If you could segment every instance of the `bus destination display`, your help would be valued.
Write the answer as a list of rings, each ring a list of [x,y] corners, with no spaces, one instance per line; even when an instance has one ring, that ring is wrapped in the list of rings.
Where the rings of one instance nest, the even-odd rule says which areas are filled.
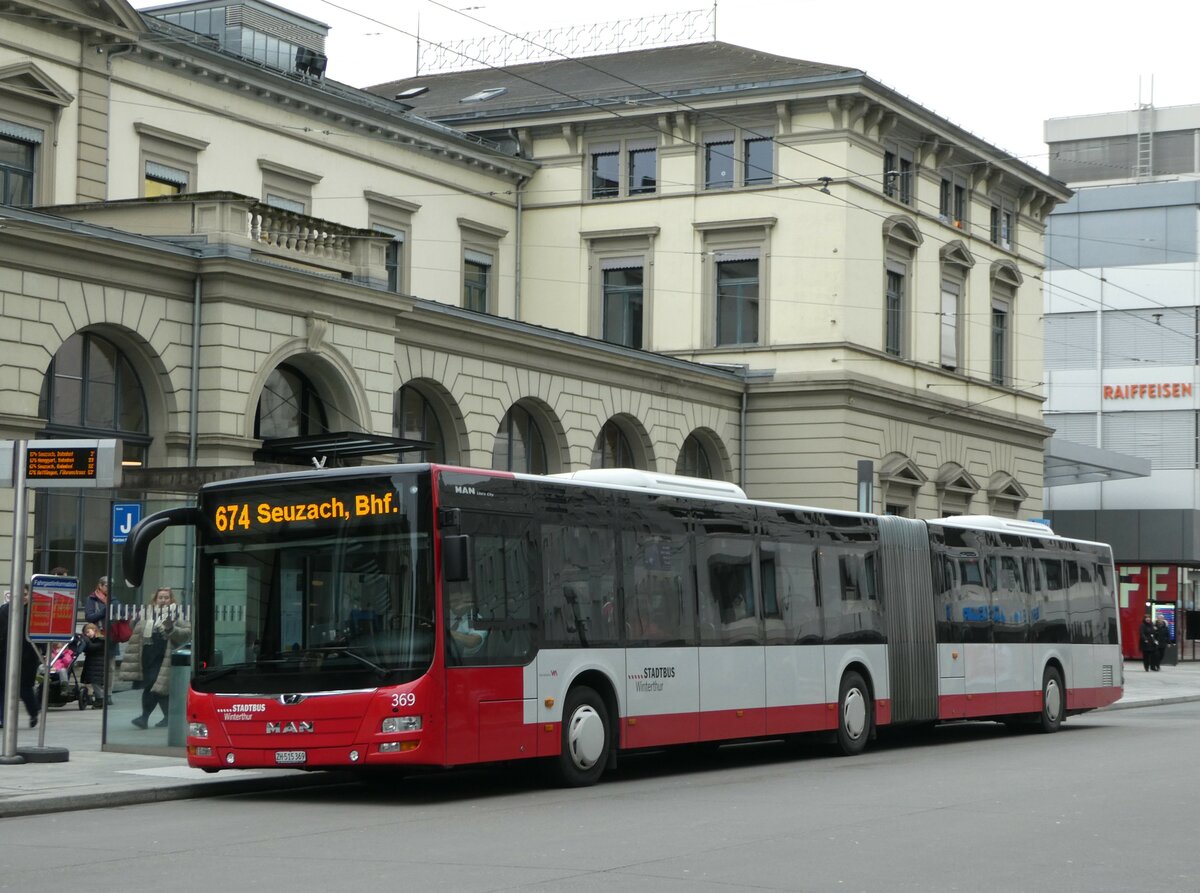
[[[242,501],[234,499],[227,502],[214,503],[210,509],[213,524],[217,531],[224,533],[248,532],[274,528],[281,524],[301,522],[336,522],[369,517],[385,516],[400,512],[401,508],[395,492],[389,490],[384,492],[348,493],[344,496],[326,496],[316,499],[281,500],[277,498]]]
[[[31,448],[27,451],[26,478],[31,480],[40,479],[70,479],[93,480],[97,477],[97,446],[85,447]]]

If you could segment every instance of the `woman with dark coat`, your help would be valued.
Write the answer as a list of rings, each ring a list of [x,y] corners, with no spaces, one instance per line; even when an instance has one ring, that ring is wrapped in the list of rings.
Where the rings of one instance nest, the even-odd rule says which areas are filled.
[[[1165,619],[1161,617],[1156,621],[1155,628],[1155,635],[1157,644],[1155,661],[1152,664],[1152,669],[1156,671],[1160,669],[1161,662],[1171,642],[1171,634],[1170,629]]]
[[[1155,625],[1151,615],[1147,613],[1139,629],[1139,642],[1142,654],[1144,670],[1148,672],[1152,669],[1157,669],[1158,657],[1158,640]]]

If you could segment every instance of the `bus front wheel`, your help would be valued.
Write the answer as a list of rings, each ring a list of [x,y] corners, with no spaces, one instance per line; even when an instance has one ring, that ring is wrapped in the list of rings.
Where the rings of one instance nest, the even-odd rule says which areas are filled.
[[[556,780],[561,784],[570,787],[586,786],[596,783],[602,774],[608,761],[611,738],[607,710],[602,698],[593,689],[578,685],[569,692],[564,707],[561,734],[561,750],[554,764]]]
[[[1051,666],[1046,668],[1043,679],[1042,692],[1042,707],[1040,715],[1040,727],[1043,732],[1056,732],[1061,726],[1065,716],[1065,701],[1066,695],[1061,674],[1057,668]]]
[[[842,755],[853,756],[862,753],[871,734],[873,706],[869,690],[861,675],[853,670],[843,676],[839,692],[838,713],[837,744]]]

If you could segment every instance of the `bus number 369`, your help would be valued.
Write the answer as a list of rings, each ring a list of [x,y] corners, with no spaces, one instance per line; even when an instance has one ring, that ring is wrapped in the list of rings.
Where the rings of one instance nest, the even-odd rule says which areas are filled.
[[[416,698],[415,694],[411,692],[394,693],[391,698],[391,705],[393,708],[404,707],[410,707],[415,706]]]

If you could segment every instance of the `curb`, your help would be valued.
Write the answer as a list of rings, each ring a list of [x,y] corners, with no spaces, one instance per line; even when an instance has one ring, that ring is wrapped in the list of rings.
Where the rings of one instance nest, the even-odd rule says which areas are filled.
[[[47,796],[37,795],[17,797],[0,803],[0,820],[35,815],[105,808],[208,797],[321,787],[349,783],[352,779],[348,774],[335,770],[328,772],[320,771],[307,775],[275,778],[232,779],[187,783],[165,787],[154,787],[108,790],[92,793],[55,794]]]
[[[1093,712],[1098,712],[1154,706],[1200,701],[1200,694],[1196,695],[1189,695],[1140,700],[1128,702],[1117,701],[1116,703],[1100,708]]]

